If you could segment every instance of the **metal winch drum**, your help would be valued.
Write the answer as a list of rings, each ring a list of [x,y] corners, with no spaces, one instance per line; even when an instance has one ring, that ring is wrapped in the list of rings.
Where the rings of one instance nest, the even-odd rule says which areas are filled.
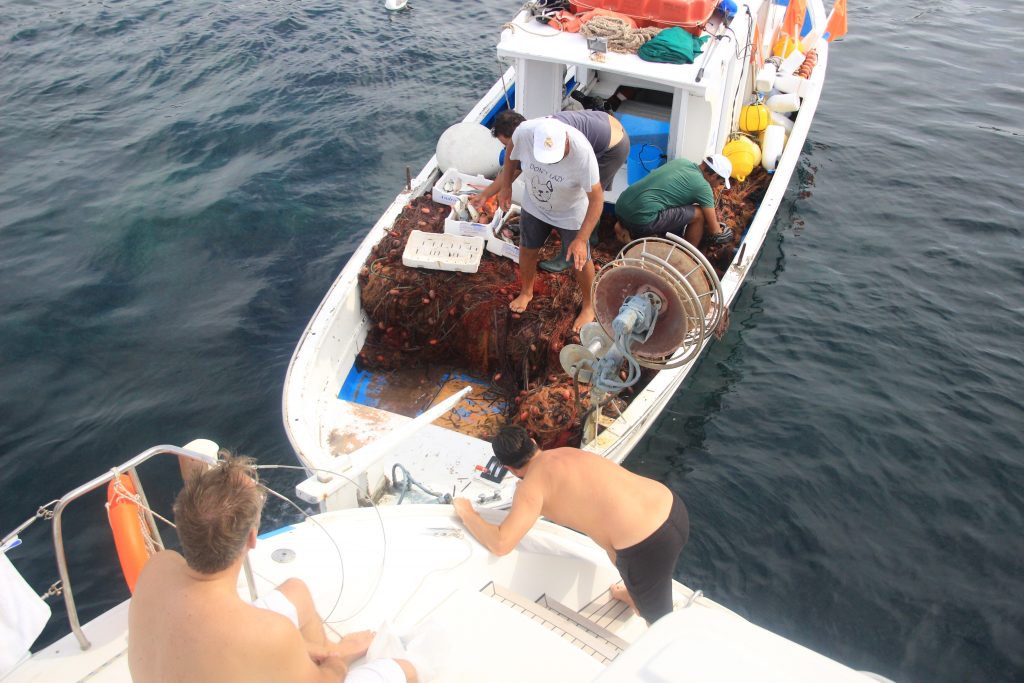
[[[591,382],[592,365],[612,347],[614,336],[613,322],[628,297],[652,291],[662,301],[656,325],[646,341],[633,345],[631,351],[637,363],[644,367],[656,369],[679,367],[693,359],[699,352],[708,333],[716,328],[722,316],[724,299],[720,282],[713,268],[701,252],[685,241],[671,236],[638,239],[626,245],[613,260],[596,274],[592,292],[597,322],[585,325],[580,332],[581,344],[564,346],[559,356],[564,370],[582,382]]]
[[[709,332],[718,326],[724,311],[724,298],[719,280],[712,266],[696,248],[679,238],[671,236],[640,239],[627,244],[616,257],[596,274],[592,291],[596,321],[583,326],[580,332],[581,344],[564,346],[560,353],[560,361],[566,373],[576,380],[590,385],[591,409],[584,422],[584,441],[595,439],[601,419],[601,408],[614,395],[641,380],[640,368],[661,369],[677,368],[691,361],[700,353]]]

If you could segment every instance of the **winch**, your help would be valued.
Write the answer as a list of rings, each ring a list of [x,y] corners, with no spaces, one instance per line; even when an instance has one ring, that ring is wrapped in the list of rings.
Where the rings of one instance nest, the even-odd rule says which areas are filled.
[[[724,310],[724,300],[719,279],[710,263],[695,247],[671,234],[665,237],[648,237],[627,244],[616,257],[596,274],[592,289],[596,321],[585,325],[580,332],[581,344],[566,345],[558,356],[564,370],[577,381],[589,384],[592,409],[584,426],[584,443],[595,438],[602,406],[618,393],[640,381],[642,367],[654,369],[678,368],[698,356],[709,331],[716,329]]]

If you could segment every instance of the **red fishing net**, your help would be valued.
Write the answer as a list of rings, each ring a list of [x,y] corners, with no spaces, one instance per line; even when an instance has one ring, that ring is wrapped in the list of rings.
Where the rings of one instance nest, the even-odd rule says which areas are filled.
[[[409,234],[414,230],[441,233],[451,208],[423,196],[411,201],[372,252],[360,273],[361,302],[373,326],[357,359],[359,369],[391,371],[428,364],[447,364],[471,375],[491,378],[491,386],[504,394],[508,406],[506,420],[523,424],[543,448],[578,442],[581,432],[580,418],[590,408],[585,385],[578,402],[571,378],[566,377],[557,358],[565,344],[579,342],[572,330],[582,299],[571,271],[555,274],[538,271],[532,302],[524,313],[513,313],[507,305],[519,292],[518,266],[510,260],[486,253],[476,274],[405,267],[401,260]],[[759,168],[743,183],[722,195],[723,184],[715,176],[709,177],[716,194],[720,219],[737,229],[737,245],[741,237],[739,227],[749,224],[769,177]],[[598,233],[605,238],[591,250],[597,269],[615,257],[622,245],[614,239],[611,217],[605,217]],[[716,268],[728,267],[735,245],[727,245],[707,254]],[[561,248],[557,240],[551,240],[541,253],[541,259],[552,259]]]

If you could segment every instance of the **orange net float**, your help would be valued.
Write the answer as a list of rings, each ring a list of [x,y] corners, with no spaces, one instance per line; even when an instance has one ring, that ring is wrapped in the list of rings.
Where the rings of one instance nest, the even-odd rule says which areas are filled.
[[[143,522],[139,506],[131,496],[138,495],[130,476],[122,474],[110,482],[107,493],[107,502],[108,518],[113,534],[115,544],[124,577],[129,589],[133,593],[136,582],[145,564],[151,555],[142,526]]]

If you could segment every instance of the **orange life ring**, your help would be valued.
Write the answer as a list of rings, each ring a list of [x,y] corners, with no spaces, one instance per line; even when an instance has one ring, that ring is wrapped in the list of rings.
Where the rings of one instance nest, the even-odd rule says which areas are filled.
[[[128,475],[123,474],[108,484],[108,497],[107,501],[108,517],[122,570],[129,589],[133,593],[138,576],[150,556],[140,522],[139,507],[134,501],[118,492],[118,488],[122,487],[133,495],[137,494],[132,481]]]

